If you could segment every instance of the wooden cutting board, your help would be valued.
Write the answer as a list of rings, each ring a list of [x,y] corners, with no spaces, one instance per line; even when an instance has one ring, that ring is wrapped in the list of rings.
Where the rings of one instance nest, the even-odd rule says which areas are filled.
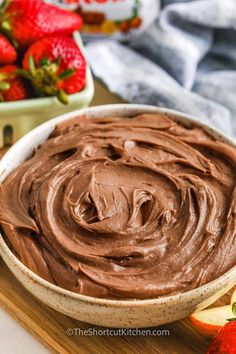
[[[94,328],[101,329],[101,328],[80,322],[72,319],[55,311],[44,305],[30,294],[17,280],[11,273],[5,264],[0,259],[0,304],[8,313],[37,338],[52,352],[63,354],[65,353],[78,354],[109,354],[113,353],[126,354],[142,354],[146,353],[153,354],[205,354],[210,341],[210,339],[198,333],[191,325],[188,319],[159,327],[158,329],[164,329],[169,331],[169,336],[121,336],[117,337],[107,336],[67,336],[65,331],[69,328],[84,329]],[[230,293],[218,302],[218,304],[225,304],[230,302]]]
[[[65,334],[68,328],[84,329],[93,328],[100,329],[97,327],[74,320],[51,309],[34,298],[27,290],[23,288],[4,263],[0,259],[0,304],[8,313],[37,338],[52,352],[59,353],[84,354],[108,354],[112,353],[127,354],[141,354],[146,353],[153,354],[157,353],[164,354],[205,354],[210,341],[210,339],[200,334],[193,328],[188,320],[180,321],[157,328],[164,329],[169,331],[169,336],[87,336],[77,335],[69,336]],[[92,105],[111,103],[118,103],[122,101],[107,90],[98,82],[96,82],[96,95]],[[218,301],[218,304],[229,304],[230,294],[227,294],[224,298]]]

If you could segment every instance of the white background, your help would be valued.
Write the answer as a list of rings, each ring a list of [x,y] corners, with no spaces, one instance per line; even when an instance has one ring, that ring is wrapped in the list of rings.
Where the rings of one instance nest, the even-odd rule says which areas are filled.
[[[0,307],[0,337],[1,353],[8,354],[48,354],[49,352],[42,344],[35,339],[27,332],[15,321],[4,311]]]

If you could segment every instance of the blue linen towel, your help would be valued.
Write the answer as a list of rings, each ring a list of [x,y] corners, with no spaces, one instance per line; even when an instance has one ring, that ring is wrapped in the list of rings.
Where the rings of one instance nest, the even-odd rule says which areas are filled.
[[[164,106],[182,111],[191,114],[204,121],[209,122],[229,135],[236,137],[236,0],[162,0],[160,4],[161,8],[159,18],[142,34],[125,45],[110,39],[101,40],[88,43],[86,47],[87,56],[93,71],[97,77],[101,78],[111,91],[116,93],[129,102],[150,104],[160,106]]]

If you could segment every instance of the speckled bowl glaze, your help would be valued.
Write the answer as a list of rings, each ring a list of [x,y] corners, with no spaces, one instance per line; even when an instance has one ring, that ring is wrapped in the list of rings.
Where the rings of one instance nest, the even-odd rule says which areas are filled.
[[[141,300],[131,300],[125,301],[94,298],[74,293],[56,286],[46,281],[35,274],[23,265],[14,255],[8,247],[1,235],[0,238],[0,255],[16,277],[31,293],[44,303],[56,310],[73,318],[93,324],[112,327],[128,327],[132,328],[156,326],[184,318],[193,312],[197,309],[201,309],[211,304],[218,298],[227,292],[236,282],[236,266],[217,279],[203,286],[181,294],[157,299]],[[31,155],[33,151],[37,146],[45,141],[58,123],[80,115],[86,114],[91,117],[108,116],[112,115],[129,116],[145,112],[156,113],[161,112],[172,117],[177,121],[181,121],[191,126],[193,123],[201,126],[219,139],[224,141],[231,145],[236,146],[234,142],[224,136],[216,130],[208,125],[201,123],[192,117],[185,114],[164,108],[158,108],[151,106],[127,104],[109,105],[89,108],[73,112],[53,119],[45,123],[33,130],[22,138],[8,151],[0,162],[0,183],[4,180],[9,173]]]

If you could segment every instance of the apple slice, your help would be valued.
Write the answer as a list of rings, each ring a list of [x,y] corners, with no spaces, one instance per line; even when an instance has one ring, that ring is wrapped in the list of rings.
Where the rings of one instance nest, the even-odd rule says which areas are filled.
[[[230,303],[232,304],[236,302],[236,289],[235,287],[233,294],[232,294]]]
[[[197,330],[203,334],[210,336],[212,336],[216,335],[220,328],[221,328],[228,322],[227,320],[232,318],[235,317],[232,311],[232,305],[228,305],[226,306],[217,307],[200,311],[193,313],[189,318],[191,322]]]

